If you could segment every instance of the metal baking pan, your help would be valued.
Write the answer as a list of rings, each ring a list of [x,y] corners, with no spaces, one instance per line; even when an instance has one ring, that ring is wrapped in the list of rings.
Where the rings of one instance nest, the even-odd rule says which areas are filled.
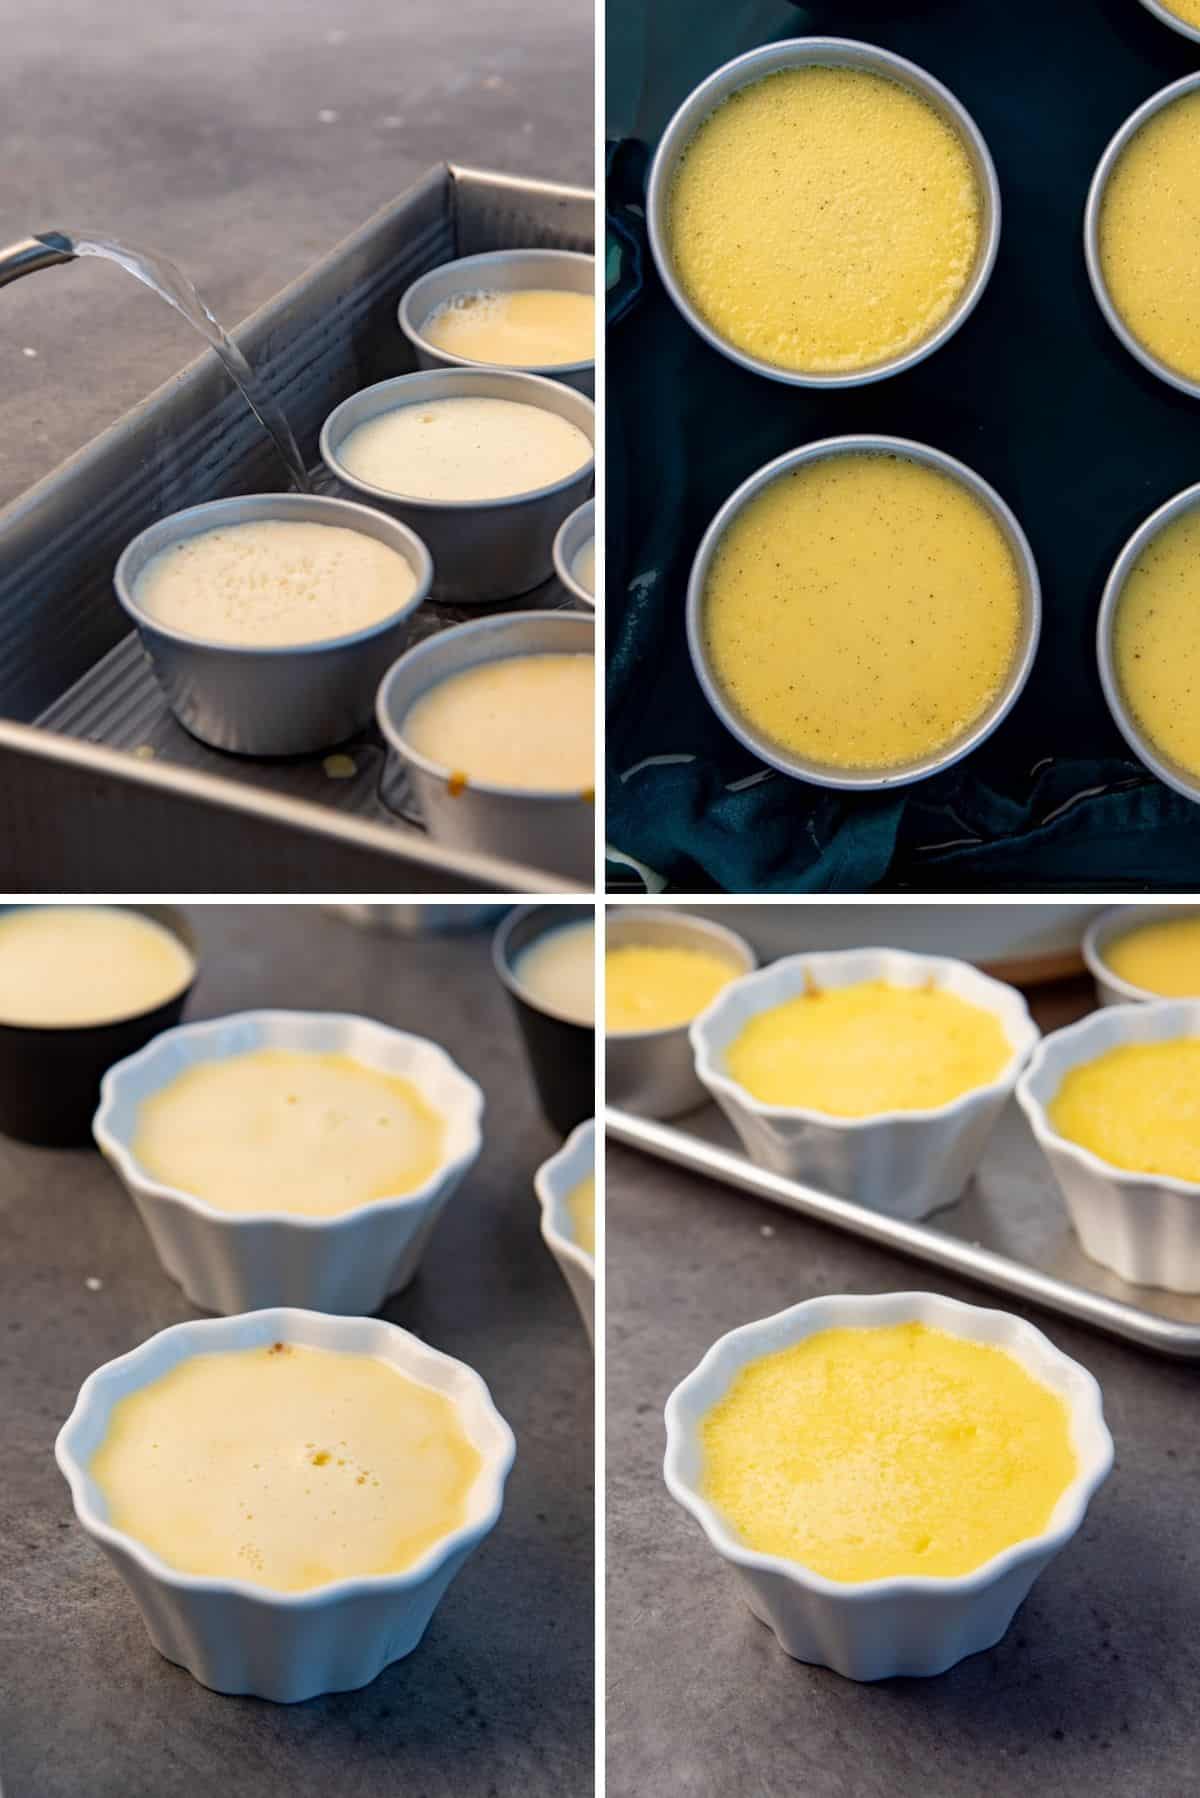
[[[210,498],[280,488],[281,474],[272,446],[210,352],[206,353],[0,514],[0,891],[497,892],[578,890],[558,877],[491,857],[445,850],[379,797],[385,751],[374,728],[345,747],[355,766],[346,779],[330,776],[321,756],[272,763],[223,755],[190,738],[173,719],[112,591],[112,570],[123,547],[153,519]],[[285,408],[308,466],[318,467],[318,430],[333,406],[359,388],[415,367],[413,352],[396,321],[398,298],[416,276],[454,257],[506,247],[594,248],[594,203],[588,190],[443,164],[431,171],[232,334]],[[567,598],[553,579],[519,605],[561,605]],[[422,630],[439,629],[466,613],[423,607]]]
[[[757,1167],[743,1153],[731,1127],[714,1104],[671,1124],[652,1122],[612,1107],[604,1115],[611,1139],[768,1200],[875,1243],[1175,1358],[1200,1359],[1200,1298],[1132,1285],[1088,1259],[1078,1245],[1046,1163],[1015,1103],[1005,1110],[977,1173],[959,1201],[919,1223],[891,1218]]]

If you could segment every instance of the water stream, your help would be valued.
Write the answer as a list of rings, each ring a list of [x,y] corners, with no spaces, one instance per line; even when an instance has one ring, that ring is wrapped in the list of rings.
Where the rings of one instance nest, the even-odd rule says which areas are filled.
[[[215,318],[189,278],[168,258],[105,238],[63,232],[62,237],[76,256],[101,258],[116,264],[152,290],[188,321],[216,353],[258,421],[269,434],[295,488],[302,493],[310,490],[309,480],[288,420],[258,375]],[[57,241],[57,232],[46,241]]]

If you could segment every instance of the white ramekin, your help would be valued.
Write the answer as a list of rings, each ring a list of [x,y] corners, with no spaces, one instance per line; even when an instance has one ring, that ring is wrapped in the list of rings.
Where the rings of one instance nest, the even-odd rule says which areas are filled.
[[[729,984],[690,1026],[697,1076],[730,1120],[755,1164],[894,1217],[916,1220],[955,1200],[976,1168],[990,1134],[1039,1035],[1020,993],[961,961],[891,949],[865,948],[788,956]],[[847,1119],[800,1107],[772,1105],[754,1098],[726,1073],[725,1050],[751,1018],[817,986],[832,989],[877,980],[912,988],[930,983],[998,1017],[1013,1048],[1010,1060],[996,1079],[936,1108],[886,1112],[860,1119]]]
[[[539,1167],[535,1175],[535,1189],[541,1208],[541,1235],[558,1264],[578,1307],[590,1340],[594,1337],[595,1261],[575,1239],[567,1203],[568,1196],[583,1179],[595,1173],[595,1120],[589,1119],[576,1127],[559,1150]]]
[[[93,1128],[96,1141],[130,1193],[164,1268],[197,1307],[224,1314],[286,1304],[343,1314],[369,1313],[413,1278],[440,1211],[481,1151],[483,1096],[478,1086],[434,1043],[365,1018],[333,1013],[264,1010],[231,1015],[166,1031],[141,1052],[115,1065],[105,1076]],[[154,1179],[135,1158],[133,1146],[140,1104],[191,1066],[268,1048],[346,1054],[374,1069],[410,1079],[446,1125],[443,1163],[425,1184],[397,1198],[380,1199],[330,1217],[299,1216],[265,1205],[253,1214],[227,1211]]]
[[[1194,905],[1116,906],[1097,915],[1088,926],[1082,939],[1081,952],[1094,981],[1099,1004],[1103,1006],[1162,1002],[1164,996],[1138,986],[1115,973],[1105,958],[1105,951],[1112,942],[1143,924],[1161,922],[1178,917],[1200,915],[1200,908]]]
[[[1139,1173],[1115,1167],[1055,1130],[1046,1111],[1067,1072],[1117,1046],[1200,1035],[1200,998],[1108,1006],[1043,1039],[1018,1084],[1017,1097],[1059,1187],[1083,1249],[1094,1260],[1130,1282],[1180,1293],[1200,1293],[1200,1184],[1162,1174]]]
[[[671,1495],[697,1520],[720,1557],[735,1568],[752,1612],[772,1629],[787,1654],[862,1681],[937,1674],[1000,1640],[1038,1575],[1079,1528],[1089,1502],[1111,1469],[1114,1445],[1103,1418],[1100,1389],[1090,1372],[1061,1353],[1037,1328],[1012,1314],[969,1306],[933,1293],[816,1297],[724,1335],[670,1396],[666,1408],[667,1446],[663,1473]],[[1004,1550],[970,1574],[957,1577],[902,1577],[860,1582],[835,1582],[795,1562],[746,1548],[699,1491],[703,1468],[698,1426],[744,1364],[829,1328],[893,1325],[916,1320],[963,1338],[1002,1346],[1068,1403],[1079,1468],[1043,1532]]]
[[[335,1317],[304,1310],[275,1309],[172,1326],[88,1376],[56,1441],[56,1460],[71,1489],[76,1515],[88,1534],[104,1549],[133,1594],[155,1648],[213,1690],[289,1703],[365,1686],[388,1665],[415,1650],[439,1601],[459,1569],[500,1518],[506,1478],[515,1456],[515,1439],[476,1372],[385,1320]],[[402,1573],[343,1579],[300,1593],[275,1592],[247,1581],[197,1576],[173,1569],[148,1548],[107,1521],[104,1497],[88,1471],[117,1402],[196,1354],[246,1349],[277,1340],[374,1356],[449,1397],[483,1464],[467,1498],[467,1520]]]

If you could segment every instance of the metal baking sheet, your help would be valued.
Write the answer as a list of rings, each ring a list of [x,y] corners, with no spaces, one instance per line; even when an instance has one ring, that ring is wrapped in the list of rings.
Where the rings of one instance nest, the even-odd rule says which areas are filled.
[[[155,518],[209,498],[279,488],[281,473],[272,446],[209,352],[0,514],[0,889],[14,892],[119,890],[440,892],[577,890],[557,877],[493,858],[450,851],[430,841],[403,805],[395,813],[379,798],[384,746],[373,728],[343,748],[355,765],[347,779],[329,775],[322,756],[270,762],[224,755],[192,740],[171,715],[110,587],[112,569],[126,542]],[[456,256],[507,246],[593,249],[594,199],[588,190],[447,165],[434,169],[232,334],[286,409],[307,464],[319,467],[317,440],[325,416],[347,394],[415,366],[394,315],[400,294],[420,273]],[[434,631],[482,609],[424,608],[419,630]],[[561,605],[567,596],[551,581],[514,605]],[[30,278],[69,279],[69,270]]]
[[[714,1104],[669,1124],[649,1121],[612,1107],[605,1112],[606,1131],[612,1139],[909,1256],[1176,1358],[1200,1359],[1200,1298],[1131,1285],[1083,1255],[1044,1159],[1015,1102],[1005,1110],[975,1176],[959,1200],[918,1224],[897,1220],[759,1168],[743,1152],[731,1126]]]

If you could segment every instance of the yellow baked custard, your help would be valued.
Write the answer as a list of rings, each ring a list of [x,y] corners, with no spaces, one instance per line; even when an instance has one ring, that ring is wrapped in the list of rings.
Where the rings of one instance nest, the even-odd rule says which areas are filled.
[[[1166,9],[1183,22],[1200,29],[1200,0],[1163,0]]]
[[[1200,1037],[1183,1037],[1170,1040],[1119,1045],[1068,1071],[1046,1110],[1054,1130],[1115,1167],[1147,1174],[1160,1174],[1200,1183]]]
[[[594,785],[594,657],[586,654],[537,653],[491,660],[443,678],[419,698],[404,717],[402,731],[406,743],[461,784],[474,783],[531,791],[590,792]]]
[[[874,980],[804,992],[753,1016],[725,1050],[725,1068],[734,1081],[762,1103],[812,1110],[838,1117],[863,1118],[884,1112],[937,1108],[999,1078],[1014,1053],[1002,1024],[992,1013],[931,984],[911,988]]]
[[[1200,207],[1200,92],[1183,94],[1150,117],[1119,154],[1106,183],[1098,220],[1098,242],[1102,275],[1112,303],[1132,334],[1155,358],[1186,378],[1200,380],[1200,311],[1194,301],[1200,277],[1200,234],[1195,226]]]
[[[556,289],[526,289],[507,291],[479,291],[457,294],[437,308],[420,328],[426,342],[454,356],[493,366],[535,368],[586,362],[595,356],[595,309],[592,295]]]
[[[1142,990],[1166,997],[1200,997],[1200,911],[1190,916],[1178,916],[1140,924],[1109,940],[1103,947],[1103,960],[1114,974]]]
[[[608,948],[605,960],[606,1030],[620,1032],[663,1029],[681,1026],[697,1016],[738,973],[729,961],[712,952],[676,944],[626,943]]]
[[[738,512],[716,545],[702,595],[702,632],[709,665],[720,692],[753,731],[792,754],[842,770],[896,769],[947,748],[979,721],[1001,692],[1015,657],[1022,616],[1022,582],[1010,544],[989,509],[955,477],[902,456],[852,452],[805,464],[773,480]]]
[[[1194,702],[1194,685],[1200,678],[1200,511],[1179,515],[1153,538],[1134,563],[1119,594],[1113,614],[1112,647],[1115,672],[1120,692],[1136,724],[1160,753],[1191,774],[1200,777],[1200,712]]]
[[[1067,1405],[1006,1350],[915,1322],[881,1327],[827,1329],[745,1366],[702,1421],[702,1493],[747,1547],[796,1562],[830,1579],[851,1582],[917,1575],[946,1578],[968,1575],[1002,1551],[1045,1530],[1057,1503],[1078,1471]]]
[[[415,1191],[428,1181],[444,1160],[445,1123],[410,1080],[367,1066],[349,1055],[270,1048],[187,1067],[138,1107],[132,1150],[137,1161],[155,1179],[228,1212],[278,1211],[313,1217],[331,1217],[371,1202]]]
[[[275,1591],[298,1592],[346,1578],[401,1573],[466,1520],[468,1495],[483,1463],[449,1398],[375,1357],[277,1341],[269,1346],[192,1356],[117,1403],[89,1469],[105,1500],[108,1521],[183,1573],[249,1581]]]
[[[174,998],[191,982],[196,968],[191,952],[167,928],[133,909],[87,906],[16,906],[0,914],[0,1023],[15,1026],[48,1027],[96,1026],[150,1012]]]
[[[901,84],[860,68],[810,67],[778,71],[739,90],[716,107],[686,147],[673,179],[667,207],[670,260],[687,297],[710,328],[733,347],[776,367],[812,375],[862,370],[899,356],[929,339],[956,305],[976,265],[982,234],[982,200],[970,157],[959,135],[931,105]]]
[[[595,1015],[595,931],[593,922],[586,920],[549,928],[514,956],[513,976],[536,1007],[581,1024],[593,1024]]]
[[[588,1175],[567,1194],[566,1204],[571,1223],[573,1241],[590,1256],[595,1256],[595,1175]]]

